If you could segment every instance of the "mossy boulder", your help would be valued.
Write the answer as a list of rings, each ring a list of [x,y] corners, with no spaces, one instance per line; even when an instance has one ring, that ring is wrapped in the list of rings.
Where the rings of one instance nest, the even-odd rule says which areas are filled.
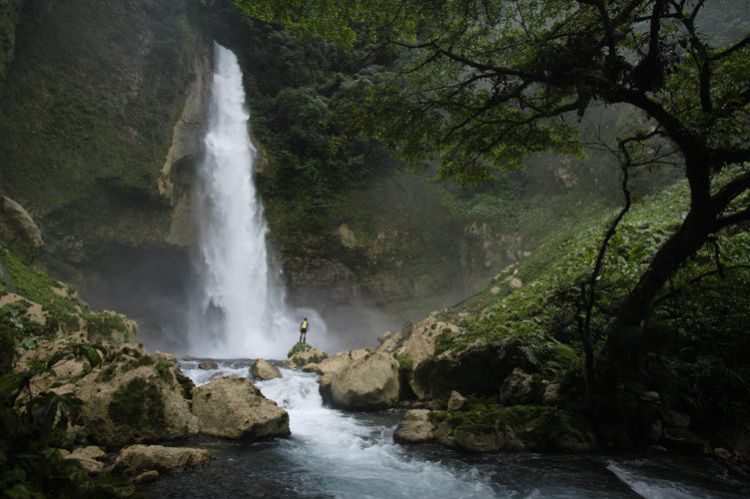
[[[592,450],[596,444],[592,433],[584,419],[566,411],[544,406],[512,406],[508,407],[492,404],[474,404],[469,410],[456,412],[441,411],[432,413],[432,420],[436,423],[435,436],[441,444],[472,452],[496,452],[504,450],[558,450],[572,452]]]
[[[81,414],[82,421],[94,442],[115,448],[128,444],[186,437],[197,432],[197,421],[190,411],[189,401],[184,398],[181,386],[174,375],[176,365],[170,365],[165,361],[156,361],[152,363],[141,361],[142,365],[126,371],[127,365],[109,366],[94,370],[78,382],[78,388],[75,393],[83,402]]]
[[[453,390],[463,393],[496,396],[499,389],[499,381],[503,380],[518,367],[529,374],[541,370],[543,358],[537,353],[537,346],[533,343],[516,338],[511,338],[503,341],[479,342],[462,351],[456,352],[450,350],[439,355],[427,358],[416,367],[411,383],[413,391],[421,399],[447,399]]]

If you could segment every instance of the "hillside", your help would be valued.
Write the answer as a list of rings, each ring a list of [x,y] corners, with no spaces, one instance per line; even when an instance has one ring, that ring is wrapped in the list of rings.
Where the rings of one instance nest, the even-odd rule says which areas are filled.
[[[630,346],[645,355],[644,365],[629,365],[632,381],[609,385],[608,365],[604,359],[604,332],[610,327],[619,302],[648,262],[648,256],[673,229],[685,210],[685,186],[680,183],[636,204],[623,220],[610,244],[598,284],[592,328],[597,370],[602,390],[589,400],[584,390],[581,326],[584,310],[580,292],[582,283],[588,279],[606,227],[611,217],[591,216],[571,232],[568,226],[549,236],[535,253],[497,276],[486,290],[435,316],[458,327],[434,332],[435,355],[416,366],[413,383],[430,396],[447,397],[453,389],[478,398],[473,410],[455,415],[457,425],[472,424],[467,431],[484,432],[507,414],[499,398],[506,388],[496,381],[504,378],[520,365],[535,378],[539,392],[522,403],[540,403],[543,390],[553,386],[559,403],[554,404],[592,423],[602,444],[619,448],[655,444],[687,448],[709,442],[712,447],[745,445],[747,430],[744,426],[750,406],[750,372],[745,361],[750,350],[746,328],[750,303],[746,292],[750,279],[747,256],[750,251],[750,239],[746,230],[727,231],[716,237],[715,246],[702,250],[683,267],[657,299],[654,308],[642,326],[647,343]],[[667,428],[670,410],[687,415],[687,433]],[[659,409],[637,401],[656,393]]]

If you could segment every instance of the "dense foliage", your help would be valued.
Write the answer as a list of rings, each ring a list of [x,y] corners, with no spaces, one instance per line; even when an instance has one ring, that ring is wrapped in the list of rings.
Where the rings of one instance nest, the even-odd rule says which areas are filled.
[[[748,22],[734,24],[735,36],[710,37],[705,34],[705,23],[716,22],[721,7],[739,12],[744,7],[738,2],[707,3],[687,0],[557,1],[531,0],[513,2],[461,0],[446,2],[399,1],[306,3],[238,2],[248,14],[287,25],[290,29],[325,36],[349,47],[363,30],[369,41],[406,50],[399,66],[370,85],[349,113],[359,128],[398,148],[407,161],[439,160],[441,175],[467,183],[488,179],[496,168],[516,169],[528,154],[551,150],[574,151],[580,146],[570,118],[584,116],[593,103],[624,104],[639,111],[638,118],[612,147],[618,150],[626,170],[643,164],[673,163],[689,180],[690,205],[680,225],[649,256],[650,260],[619,305],[618,321],[608,336],[610,356],[622,357],[644,332],[639,326],[653,299],[675,272],[717,232],[750,218],[743,195],[750,187],[750,171],[734,167],[750,160],[747,146],[750,68]]]

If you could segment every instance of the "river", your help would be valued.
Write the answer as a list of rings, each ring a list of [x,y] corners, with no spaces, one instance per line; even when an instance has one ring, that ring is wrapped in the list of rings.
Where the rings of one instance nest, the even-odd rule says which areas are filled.
[[[176,498],[294,497],[305,498],[499,498],[737,498],[750,496],[750,484],[733,481],[718,463],[707,459],[659,456],[590,454],[582,455],[518,452],[483,455],[462,454],[433,444],[404,446],[393,443],[393,433],[400,417],[400,410],[369,413],[348,413],[324,406],[318,392],[317,375],[281,368],[282,378],[257,383],[264,395],[276,401],[289,412],[292,437],[263,442],[241,443],[219,439],[195,438],[186,443],[209,449],[215,457],[209,464],[180,472],[173,472],[144,488],[153,497]],[[218,374],[248,375],[249,360],[220,361],[217,370],[199,370],[196,360],[182,360],[183,372],[200,385]]]

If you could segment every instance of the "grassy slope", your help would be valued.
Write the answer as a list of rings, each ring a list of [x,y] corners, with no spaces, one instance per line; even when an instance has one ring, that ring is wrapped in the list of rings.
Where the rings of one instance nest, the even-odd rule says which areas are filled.
[[[750,368],[746,361],[750,351],[750,340],[746,328],[750,321],[750,298],[746,291],[750,282],[750,231],[737,230],[720,233],[717,240],[724,277],[717,274],[713,248],[705,248],[683,267],[657,299],[654,309],[644,325],[646,342],[632,347],[644,350],[648,361],[641,385],[611,387],[611,395],[628,397],[629,390],[654,390],[661,394],[664,408],[675,408],[691,415],[691,429],[702,434],[712,434],[742,425],[750,411]],[[438,351],[462,352],[478,346],[519,341],[542,360],[541,373],[545,378],[565,382],[580,396],[582,363],[576,316],[580,284],[589,274],[609,217],[590,216],[575,226],[563,226],[549,235],[539,251],[495,279],[487,289],[444,313],[446,318],[460,324],[461,334],[454,336],[444,332],[438,339]],[[618,303],[645,268],[658,245],[674,230],[686,212],[687,188],[682,182],[636,204],[623,222],[607,253],[603,275],[598,284],[598,296],[592,328],[599,348],[604,342],[604,334]],[[520,289],[513,290],[506,281],[513,275],[525,283]]]

